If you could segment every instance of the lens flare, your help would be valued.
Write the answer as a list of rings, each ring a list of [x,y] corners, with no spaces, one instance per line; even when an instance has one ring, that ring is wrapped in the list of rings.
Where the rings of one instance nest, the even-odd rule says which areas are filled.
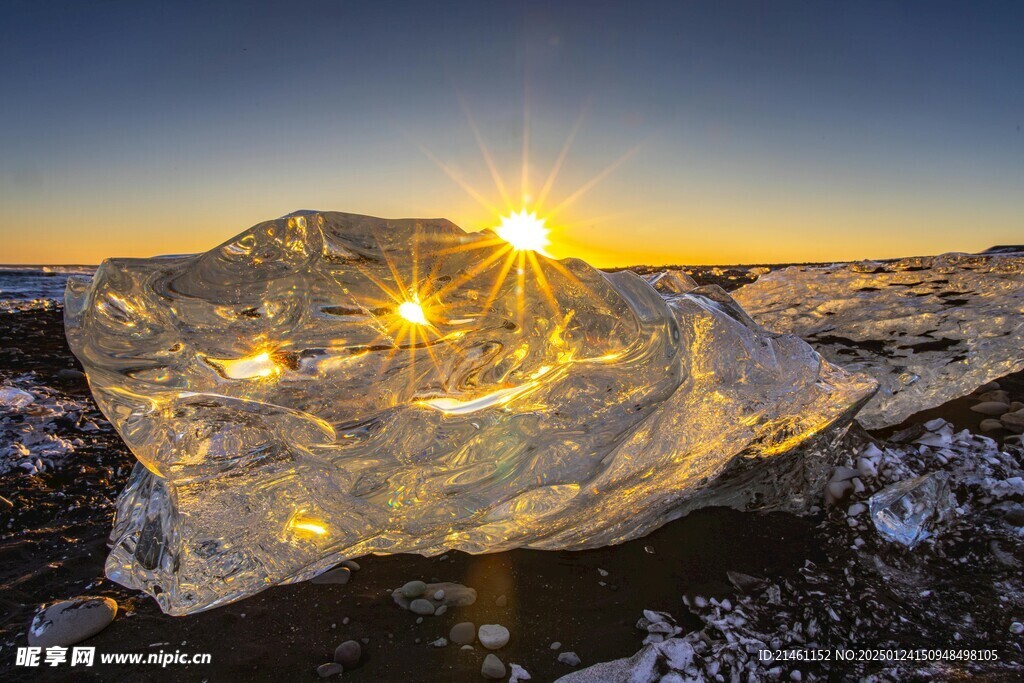
[[[501,223],[495,230],[496,234],[518,251],[532,251],[547,256],[545,249],[550,243],[549,234],[550,230],[545,226],[545,218],[540,218],[533,212],[528,213],[525,208],[518,212],[502,217]]]
[[[398,306],[398,314],[406,321],[413,324],[424,325],[428,324],[423,308],[419,303],[412,301],[405,301]]]

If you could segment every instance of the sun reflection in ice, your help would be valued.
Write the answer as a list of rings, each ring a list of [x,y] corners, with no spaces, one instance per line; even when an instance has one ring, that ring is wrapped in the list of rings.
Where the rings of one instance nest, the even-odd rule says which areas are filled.
[[[410,323],[420,325],[425,325],[429,324],[422,306],[420,303],[413,301],[405,301],[398,306],[398,314],[405,320]]]

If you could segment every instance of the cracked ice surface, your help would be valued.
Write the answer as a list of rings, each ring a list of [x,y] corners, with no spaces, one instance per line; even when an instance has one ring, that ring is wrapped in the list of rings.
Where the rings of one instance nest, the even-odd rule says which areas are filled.
[[[762,487],[751,484],[752,461],[789,462],[781,455],[827,442],[876,389],[873,380],[832,366],[796,336],[765,333],[718,287],[693,288],[693,282],[675,274],[648,282],[631,273],[605,274],[578,260],[554,261],[529,252],[514,252],[491,233],[467,234],[446,220],[385,220],[339,213],[304,212],[257,226],[201,255],[107,260],[92,279],[74,279],[67,288],[65,318],[71,348],[85,366],[96,400],[140,461],[118,504],[107,571],[111,579],[154,595],[165,611],[181,615],[236,600],[272,585],[304,580],[345,558],[377,553],[587,548],[616,543],[645,534],[690,508],[708,504],[759,505],[800,494],[788,473]]]
[[[863,262],[825,266],[795,266],[760,276],[759,280],[736,291],[735,298],[760,324],[774,331],[795,334],[810,342],[827,359],[847,369],[872,375],[881,384],[878,392],[857,417],[869,429],[897,424],[918,412],[966,394],[988,381],[1024,369],[1024,257],[1019,254],[993,255],[946,254],[941,256],[909,258],[892,262]]]

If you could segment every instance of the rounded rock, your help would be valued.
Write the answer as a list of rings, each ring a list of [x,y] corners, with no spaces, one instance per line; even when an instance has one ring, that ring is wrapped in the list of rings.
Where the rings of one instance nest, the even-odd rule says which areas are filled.
[[[476,637],[476,628],[473,622],[462,622],[453,626],[449,634],[449,639],[453,642],[460,645],[465,645],[472,644]]]
[[[28,642],[30,646],[45,647],[59,646],[66,647],[83,641],[100,632],[113,621],[117,613],[117,604],[114,600],[104,597],[79,597],[73,599],[59,602],[40,610],[34,617],[28,631]]]
[[[574,652],[569,651],[567,652],[563,652],[558,655],[558,662],[574,667],[579,665],[581,661],[577,654]]]
[[[1004,390],[993,390],[982,393],[977,396],[977,400],[983,402],[996,402],[1010,404],[1010,396],[1008,392]]]
[[[985,415],[999,416],[1009,411],[1009,407],[1008,403],[1005,403],[993,401],[985,401],[976,404],[970,407],[971,411]]]
[[[1009,510],[1005,515],[1005,520],[1010,524],[1020,527],[1024,527],[1024,508],[1019,507]]]
[[[411,599],[420,597],[426,590],[426,585],[423,581],[415,580],[407,583],[401,587],[400,592],[402,596]]]
[[[979,426],[982,431],[993,431],[1003,429],[1003,426],[999,419],[987,418],[981,421]]]
[[[510,634],[506,627],[496,624],[486,624],[480,626],[477,636],[483,646],[490,650],[497,650],[504,646],[509,642]]]
[[[336,663],[326,663],[317,667],[317,673],[320,678],[330,678],[342,674],[344,670],[343,665]]]
[[[420,615],[433,615],[435,611],[435,606],[428,600],[419,598],[412,601],[409,607],[410,611]]]
[[[481,671],[484,678],[495,680],[504,678],[506,674],[506,668],[503,662],[494,654],[488,654],[484,660]]]
[[[352,669],[357,668],[361,660],[362,650],[360,643],[354,640],[349,640],[338,645],[334,652],[334,661],[342,666],[346,669]]]
[[[1024,623],[1015,621],[1011,624],[1009,629],[1012,634],[1019,635],[1024,633]]]

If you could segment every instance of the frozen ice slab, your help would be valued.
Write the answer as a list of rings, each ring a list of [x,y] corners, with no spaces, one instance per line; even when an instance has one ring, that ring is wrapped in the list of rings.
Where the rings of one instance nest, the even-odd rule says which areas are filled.
[[[305,580],[341,560],[371,553],[495,552],[513,548],[572,549],[614,544],[642,535],[699,504],[759,505],[799,496],[804,489],[787,454],[826,442],[875,390],[873,380],[833,367],[796,336],[766,333],[718,287],[697,288],[676,273],[649,283],[629,272],[605,274],[578,260],[557,261],[513,249],[490,232],[468,234],[445,220],[386,220],[346,214],[305,212],[260,224],[203,255],[106,260],[93,279],[69,282],[65,313],[69,344],[85,366],[96,400],[140,461],[118,503],[107,573],[113,580],[153,594],[167,613],[186,614],[245,597],[274,584]]]
[[[966,394],[990,380],[1024,369],[1024,321],[1024,254],[954,255],[909,258],[891,262],[863,262],[825,266],[794,266],[765,275],[735,292],[736,299],[760,324],[771,330],[800,335],[831,361],[850,370],[867,373],[880,382],[880,390],[857,417],[866,428],[877,428],[897,424],[915,413]]]
[[[948,484],[949,477],[946,472],[940,471],[897,482],[874,494],[869,501],[870,515],[878,532],[886,539],[912,548],[921,541],[932,535],[936,526],[949,516],[954,507]]]

